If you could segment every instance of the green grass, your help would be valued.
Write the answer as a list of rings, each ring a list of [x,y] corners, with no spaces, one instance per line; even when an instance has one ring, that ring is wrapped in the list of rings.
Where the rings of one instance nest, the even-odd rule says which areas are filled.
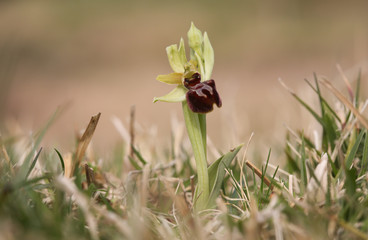
[[[41,141],[48,128],[59,114],[58,110],[39,132],[30,139],[7,132],[2,133],[0,144],[0,239],[243,239],[368,239],[368,133],[365,118],[360,113],[365,103],[360,98],[360,76],[350,99],[345,97],[326,80],[315,77],[314,83],[307,81],[319,102],[318,106],[311,106],[291,91],[292,95],[321,124],[317,137],[308,136],[303,130],[297,131],[289,129],[284,143],[278,143],[285,146],[284,165],[274,166],[269,161],[272,156],[271,149],[263,163],[252,162],[252,155],[245,158],[237,157],[236,161],[228,161],[240,148],[228,153],[215,162],[211,176],[212,188],[221,194],[211,196],[212,208],[196,213],[192,212],[194,190],[196,179],[191,153],[182,142],[175,142],[176,130],[172,131],[172,139],[163,153],[152,152],[152,156],[147,157],[140,149],[140,142],[117,144],[110,159],[96,160],[87,149],[100,115],[93,116],[82,137],[77,140],[76,149],[69,153],[41,148]],[[321,92],[321,88],[330,90],[336,98],[329,102]],[[343,104],[337,110],[333,101],[339,101]],[[130,151],[121,146],[131,145]]]

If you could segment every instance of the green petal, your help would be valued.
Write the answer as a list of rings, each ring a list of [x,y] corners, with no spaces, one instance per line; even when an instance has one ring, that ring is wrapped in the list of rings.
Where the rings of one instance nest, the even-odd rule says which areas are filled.
[[[185,100],[186,99],[185,95],[187,91],[187,90],[183,85],[179,85],[169,93],[167,95],[160,97],[155,97],[153,101],[154,103],[158,101],[167,102],[181,102]]]
[[[170,65],[174,72],[181,73],[185,72],[184,71],[184,64],[183,64],[179,55],[178,49],[176,44],[174,44],[167,47],[166,50],[168,57],[168,58]]]
[[[203,52],[203,56],[205,72],[205,80],[209,80],[211,77],[212,72],[214,64],[214,51],[208,37],[207,33],[205,31],[204,36],[204,41]]]
[[[202,59],[196,50],[195,54],[195,58],[196,57],[199,69],[201,76],[205,76],[204,68],[203,66]],[[209,79],[207,79],[202,77],[201,81],[203,82],[204,81]]]
[[[171,84],[182,84],[183,73],[170,73],[170,74],[164,75],[158,75],[156,79],[157,80],[164,83]]]

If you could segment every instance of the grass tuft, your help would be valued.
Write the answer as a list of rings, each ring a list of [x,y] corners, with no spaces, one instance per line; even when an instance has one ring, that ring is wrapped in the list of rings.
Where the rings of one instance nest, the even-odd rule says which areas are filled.
[[[0,140],[0,223],[1,239],[208,239],[367,239],[368,227],[368,137],[367,122],[363,114],[366,104],[361,99],[359,73],[355,91],[347,81],[348,98],[328,81],[314,76],[314,82],[306,81],[318,101],[317,107],[310,105],[288,88],[292,96],[312,115],[319,126],[310,137],[304,130],[295,131],[288,128],[284,144],[284,154],[278,157],[285,161],[274,167],[270,149],[264,162],[258,162],[256,156],[247,156],[248,142],[242,159],[235,158],[242,145],[222,156],[209,167],[210,199],[209,208],[199,212],[193,211],[194,187],[196,183],[195,168],[189,147],[182,139],[182,124],[175,123],[170,142],[161,154],[154,150],[150,156],[143,139],[134,137],[134,107],[131,116],[130,137],[122,122],[115,118],[114,123],[123,137],[123,142],[119,142],[109,158],[91,156],[87,149],[97,127],[100,114],[93,116],[75,149],[63,154],[56,149],[50,152],[46,149],[41,153],[41,140],[58,113],[30,140],[7,133],[2,135]],[[329,101],[322,90],[329,90],[336,100]],[[26,140],[29,144],[18,144]]]

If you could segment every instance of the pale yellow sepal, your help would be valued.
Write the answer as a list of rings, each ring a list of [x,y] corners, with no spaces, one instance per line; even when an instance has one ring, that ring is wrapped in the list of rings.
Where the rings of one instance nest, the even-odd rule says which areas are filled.
[[[160,97],[155,97],[153,101],[154,103],[158,101],[167,102],[181,102],[185,100],[186,98],[186,92],[188,91],[183,85],[179,85],[169,93],[167,95]]]
[[[175,44],[168,46],[166,49],[167,54],[170,65],[174,72],[181,73],[185,72],[184,71],[184,65],[178,51],[177,44]]]
[[[176,73],[172,73],[165,75],[158,75],[156,79],[157,80],[164,83],[171,84],[182,84],[183,73],[178,73],[174,72]]]

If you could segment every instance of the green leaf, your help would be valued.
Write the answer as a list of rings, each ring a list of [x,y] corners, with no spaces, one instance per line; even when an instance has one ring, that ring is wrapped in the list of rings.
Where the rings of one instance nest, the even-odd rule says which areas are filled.
[[[215,201],[219,194],[224,177],[225,177],[226,170],[224,169],[229,167],[232,161],[243,146],[245,144],[242,144],[237,147],[226,154],[222,156],[212,164],[209,166],[208,171],[209,177],[210,195],[209,199],[208,206],[211,207],[215,204]]]
[[[179,85],[169,93],[161,97],[155,97],[153,101],[154,103],[158,101],[167,102],[182,102],[186,99],[185,97],[187,90],[184,86],[180,85]]]

